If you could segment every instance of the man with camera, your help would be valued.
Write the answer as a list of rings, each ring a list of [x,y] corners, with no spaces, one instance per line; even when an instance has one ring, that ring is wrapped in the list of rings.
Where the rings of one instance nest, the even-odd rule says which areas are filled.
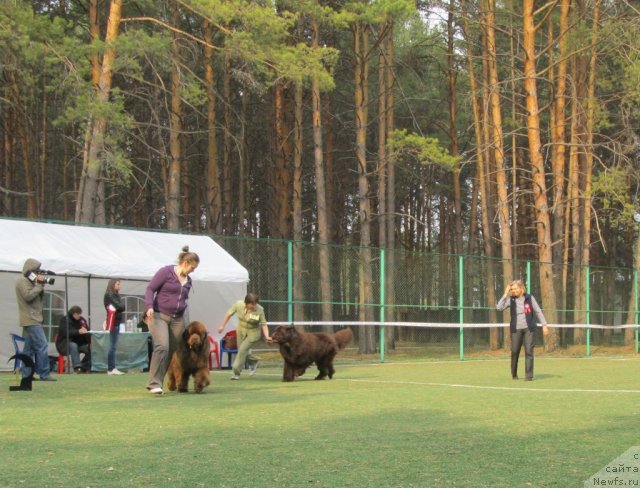
[[[16,282],[16,294],[19,311],[19,324],[23,329],[23,335],[25,342],[23,353],[28,356],[34,357],[35,371],[39,376],[41,381],[56,381],[51,375],[48,354],[48,341],[45,335],[43,325],[43,314],[44,284],[54,284],[54,279],[46,276],[53,273],[41,269],[41,262],[32,258],[28,258],[23,265],[23,274]],[[28,377],[31,369],[23,366],[22,377]]]

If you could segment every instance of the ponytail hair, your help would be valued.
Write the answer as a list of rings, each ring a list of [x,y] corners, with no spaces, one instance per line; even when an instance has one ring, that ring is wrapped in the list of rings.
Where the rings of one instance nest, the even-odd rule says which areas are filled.
[[[178,257],[178,264],[181,264],[187,262],[191,264],[199,264],[200,260],[199,256],[194,252],[189,252],[189,247],[190,246],[186,245],[182,247],[182,251]]]

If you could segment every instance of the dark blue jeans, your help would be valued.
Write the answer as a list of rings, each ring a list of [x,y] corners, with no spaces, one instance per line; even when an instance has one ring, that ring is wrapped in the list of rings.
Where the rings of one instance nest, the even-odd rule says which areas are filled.
[[[80,346],[74,342],[72,340],[69,344],[69,352],[72,358],[72,364],[74,369],[78,368],[82,368],[86,371],[91,371],[91,353],[89,344],[84,344]],[[80,355],[80,354],[83,354],[82,361]]]
[[[119,325],[115,324],[113,328],[110,332],[110,346],[107,357],[108,371],[112,371],[115,367],[115,361],[116,351],[119,334]]]
[[[35,371],[41,379],[50,375],[50,365],[48,355],[48,343],[42,324],[36,324],[23,327],[23,336],[25,340],[23,354],[34,358]],[[31,373],[30,369],[23,365],[22,370],[22,377],[27,377]]]

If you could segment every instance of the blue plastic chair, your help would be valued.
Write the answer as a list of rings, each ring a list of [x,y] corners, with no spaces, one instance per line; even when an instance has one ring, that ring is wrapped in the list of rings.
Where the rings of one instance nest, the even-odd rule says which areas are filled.
[[[10,333],[11,338],[15,351],[15,355],[22,353],[24,346],[25,339],[21,336],[17,334]],[[18,371],[21,367],[21,363],[20,359],[16,358],[14,360],[14,371]],[[20,345],[21,342],[22,348]]]
[[[233,349],[226,348],[226,341],[223,337],[220,341],[220,369],[231,369],[233,360],[233,354],[237,354],[238,350],[237,348]],[[227,361],[228,367],[222,367],[223,362],[224,354],[227,353],[228,363]],[[234,332],[236,331],[231,331]]]

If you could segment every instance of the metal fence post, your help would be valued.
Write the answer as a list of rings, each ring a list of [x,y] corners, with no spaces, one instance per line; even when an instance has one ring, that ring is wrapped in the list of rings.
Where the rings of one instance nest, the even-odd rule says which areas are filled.
[[[590,268],[587,264],[585,267],[585,275],[586,285],[585,289],[586,299],[586,322],[587,326],[586,337],[586,357],[590,357],[590,340],[591,336],[590,321]]]
[[[384,363],[385,357],[385,328],[384,324],[385,320],[385,249],[381,247],[380,252],[380,315],[379,319],[381,323],[380,330],[380,361]]]
[[[464,360],[464,326],[463,328],[464,320],[464,294],[463,296],[464,284],[463,269],[464,263],[463,256],[459,254],[458,258],[459,264],[459,324],[460,322],[459,334],[460,346],[459,344],[460,352],[460,360]]]
[[[638,309],[639,304],[638,281],[638,270],[634,270],[633,274],[634,278],[633,288],[634,292],[635,310],[635,353],[637,354],[639,351],[639,323],[638,325],[640,313]]]
[[[288,264],[287,275],[287,298],[288,302],[287,313],[288,318],[287,320],[291,323],[293,323],[293,241],[287,241]]]

